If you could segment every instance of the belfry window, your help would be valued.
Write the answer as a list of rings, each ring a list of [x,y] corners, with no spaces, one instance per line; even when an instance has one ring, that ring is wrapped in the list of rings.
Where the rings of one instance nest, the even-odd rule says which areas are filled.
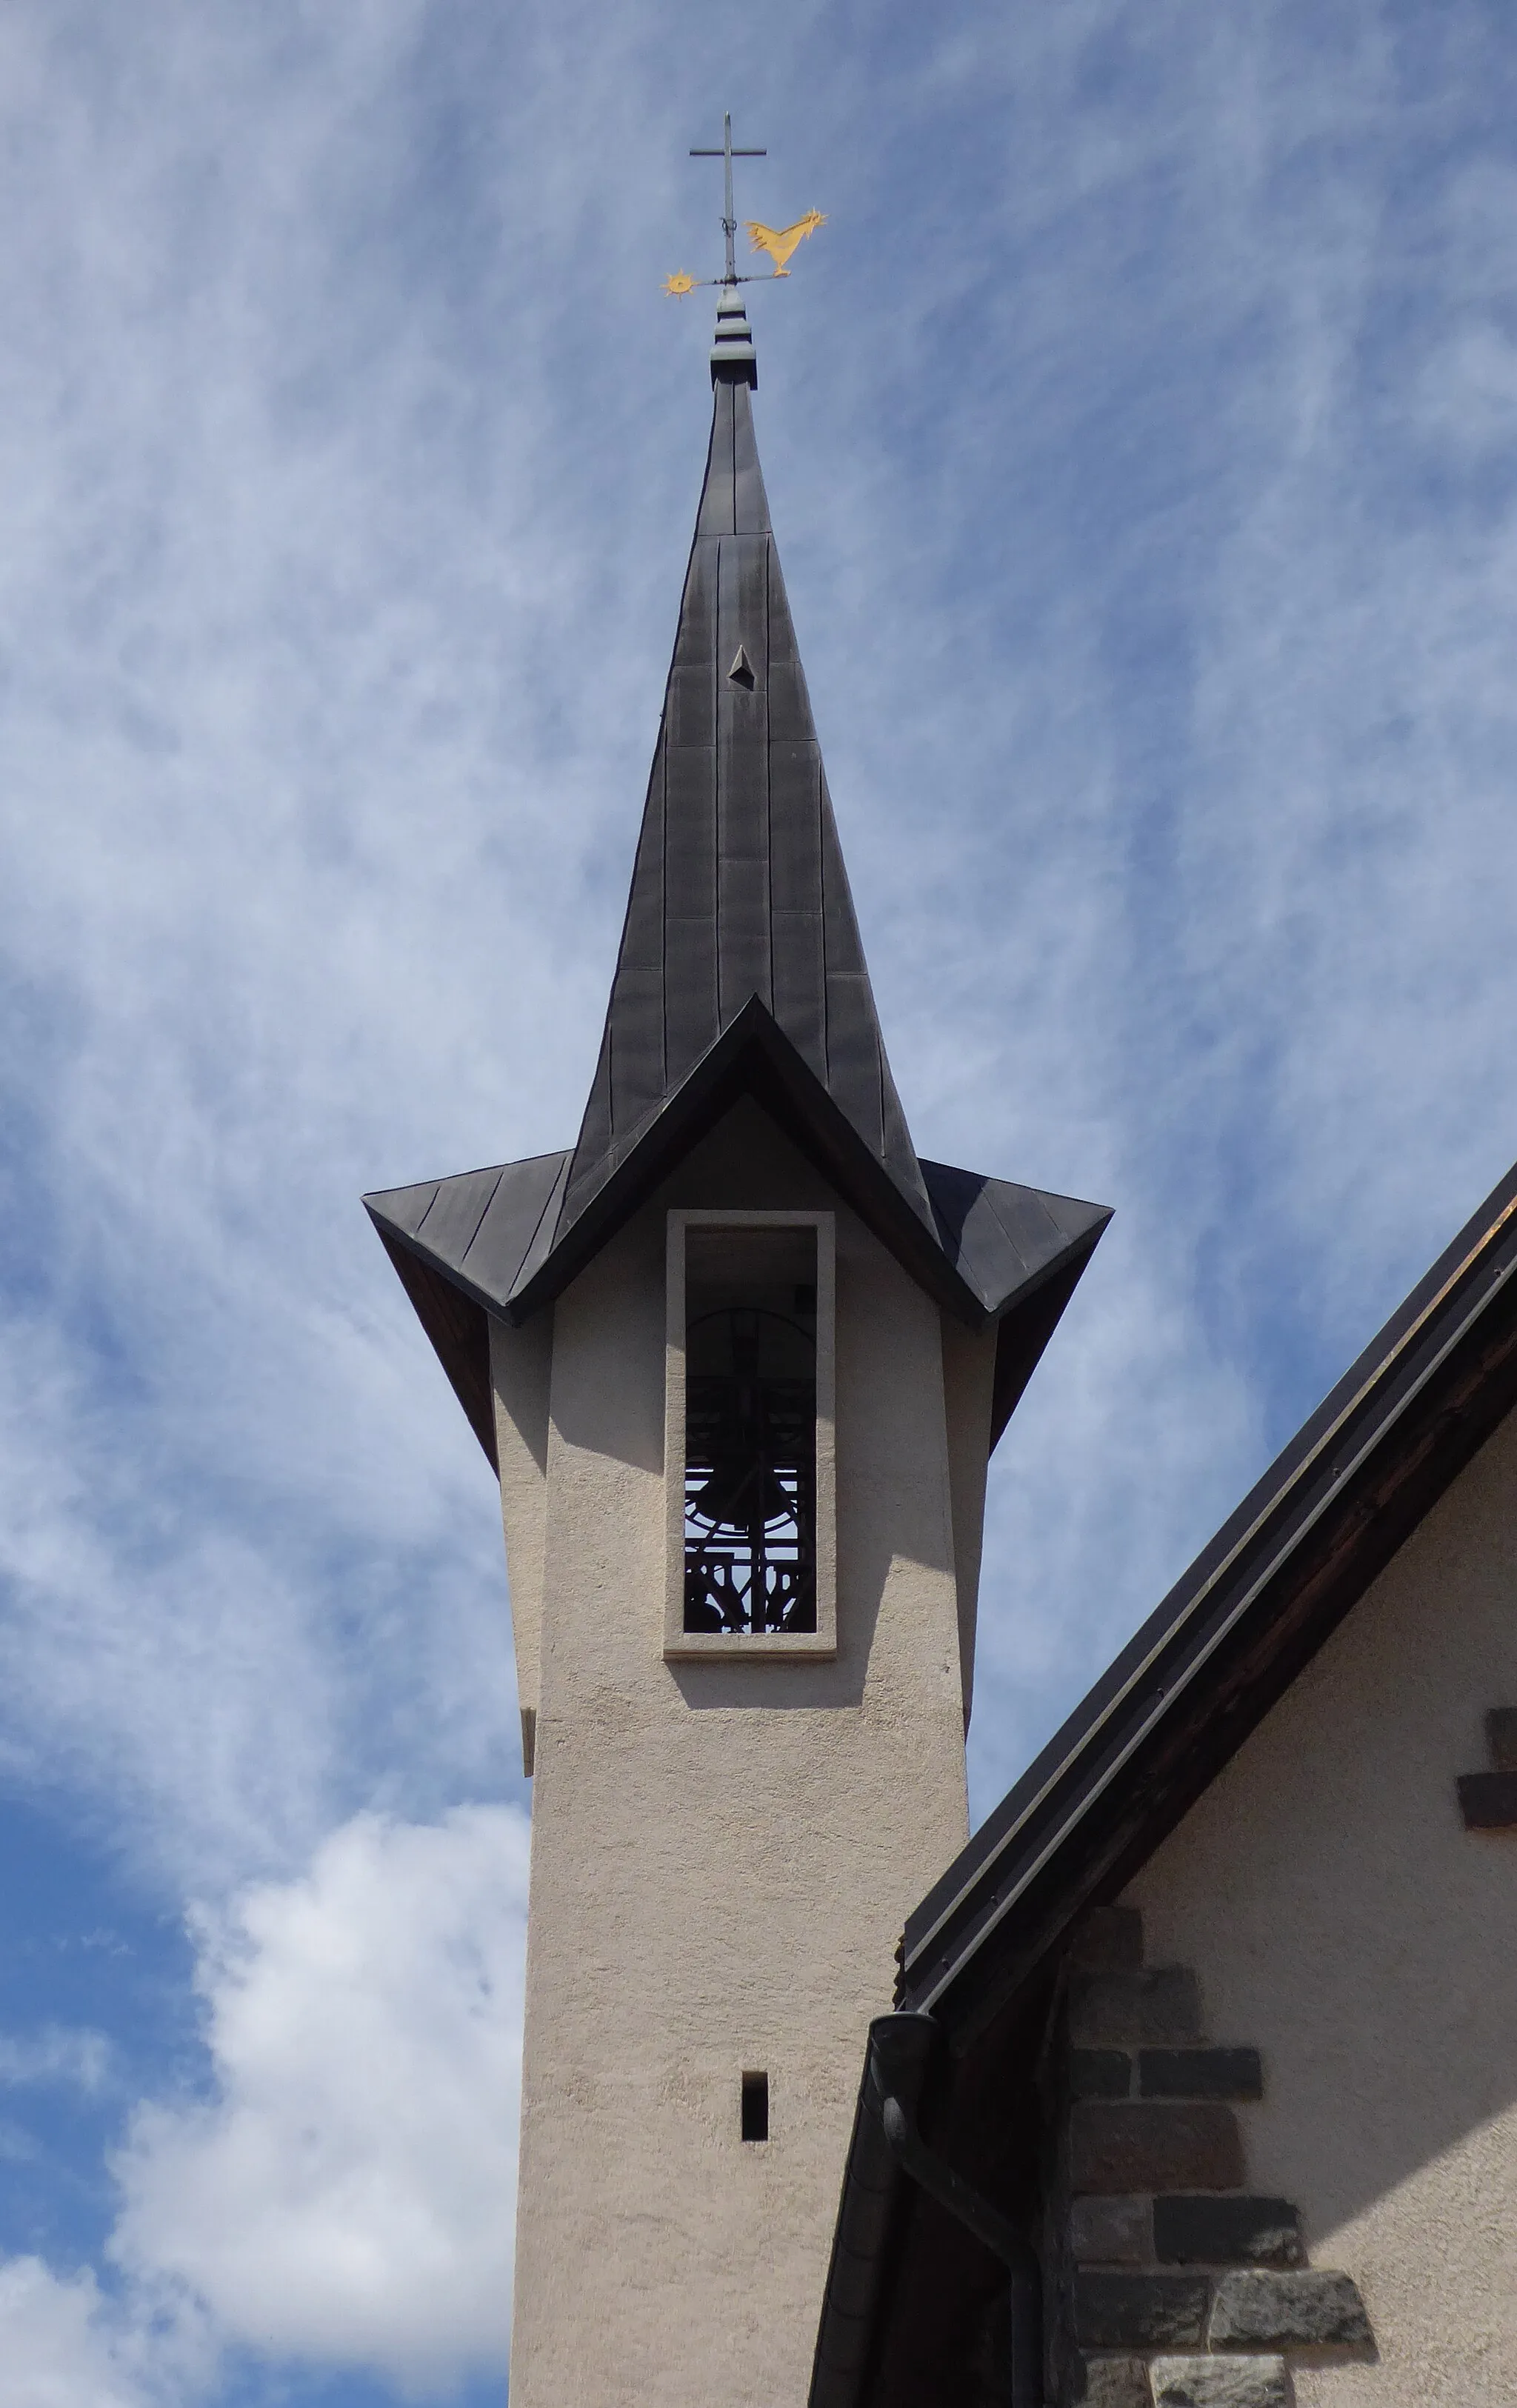
[[[765,1652],[831,1650],[831,1216],[750,1215],[731,1223],[692,1212],[672,1215],[669,1434],[671,1575],[668,1653],[705,1653],[711,1645],[759,1643]]]
[[[684,1512],[684,1629],[691,1632],[816,1631],[816,1250],[814,1230],[724,1231],[694,1229],[689,1235],[686,1266]]]

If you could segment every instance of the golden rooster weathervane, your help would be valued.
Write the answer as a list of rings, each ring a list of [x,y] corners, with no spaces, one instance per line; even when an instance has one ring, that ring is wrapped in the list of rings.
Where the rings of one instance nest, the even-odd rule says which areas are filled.
[[[732,159],[767,156],[765,148],[733,149],[730,112],[724,115],[723,145],[719,149],[691,149],[692,157],[721,157],[724,163],[724,206],[725,271],[721,279],[698,280],[683,270],[665,279],[663,289],[670,296],[682,297],[701,285],[773,280],[739,276],[736,269],[735,240],[737,228],[734,211]],[[791,274],[787,263],[800,243],[826,222],[824,214],[812,208],[793,224],[780,231],[755,222],[744,222],[753,252],[769,254],[773,262],[772,279]]]

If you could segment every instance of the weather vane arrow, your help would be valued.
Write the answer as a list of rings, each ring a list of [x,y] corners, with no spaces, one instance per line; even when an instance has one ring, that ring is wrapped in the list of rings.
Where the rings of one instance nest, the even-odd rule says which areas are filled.
[[[723,118],[723,141],[721,148],[692,148],[689,156],[724,160],[724,208],[723,220],[725,247],[725,266],[723,278],[698,280],[683,270],[665,279],[663,290],[671,296],[681,297],[703,285],[729,285],[789,276],[788,262],[798,245],[826,222],[824,214],[811,208],[792,225],[779,231],[755,221],[744,222],[752,251],[769,255],[774,263],[770,278],[740,277],[736,269],[735,242],[737,226],[734,212],[733,158],[766,157],[766,148],[733,148],[730,116],[728,111]]]

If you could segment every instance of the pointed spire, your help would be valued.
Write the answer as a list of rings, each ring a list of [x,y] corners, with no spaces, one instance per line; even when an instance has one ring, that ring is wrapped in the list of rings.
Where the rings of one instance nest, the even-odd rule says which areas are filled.
[[[886,1055],[851,897],[772,530],[751,418],[753,346],[737,290],[722,289],[713,352],[714,408],[709,453],[622,941],[598,1064],[565,1195],[561,1231],[579,1215],[713,1046],[755,997],[801,1055],[912,1211],[931,1227],[931,1210]]]
[[[369,1195],[364,1201],[487,1453],[494,1458],[488,1318],[521,1323],[560,1293],[738,1094],[757,1096],[925,1292],[971,1327],[997,1326],[992,1433],[998,1436],[1109,1218],[1106,1209],[917,1158],[890,1071],[853,911],[770,523],[750,412],[757,366],[737,286],[723,280],[712,354],[713,420],[709,453],[605,1032],[580,1136],[572,1151]]]

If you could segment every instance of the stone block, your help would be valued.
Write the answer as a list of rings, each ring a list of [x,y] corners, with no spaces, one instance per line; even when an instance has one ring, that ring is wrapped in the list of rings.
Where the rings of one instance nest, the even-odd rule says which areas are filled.
[[[1205,2276],[1076,2272],[1074,2299],[1076,2341],[1083,2347],[1115,2349],[1180,2348],[1201,2344],[1205,2333],[1210,2286]]]
[[[1158,2103],[1084,2101],[1072,2107],[1069,2124],[1069,2176],[1071,2192],[1103,2194],[1238,2189],[1244,2181],[1242,2146],[1233,2110],[1220,2102]]]
[[[1289,2408],[1293,2394],[1283,2361],[1277,2356],[1235,2358],[1157,2357],[1149,2364],[1154,2408]]]
[[[1076,2047],[1099,2048],[1136,2043],[1180,2046],[1198,2041],[1201,2035],[1199,1992],[1195,1973],[1187,1968],[1169,1967],[1130,1971],[1076,1972],[1070,1987],[1070,2041]]]
[[[1154,2256],[1160,2263],[1294,2267],[1305,2265],[1305,2252],[1300,2236],[1298,2209],[1284,2200],[1247,2196],[1181,2196],[1159,2198],[1153,2204]]]
[[[1146,2198],[1088,2196],[1071,2200],[1068,2226],[1070,2252],[1077,2263],[1113,2264],[1149,2264],[1153,2257],[1152,2205]]]
[[[1456,1787],[1466,1828],[1476,1830],[1509,1830],[1517,1828],[1517,1771],[1498,1770],[1459,1776]]]
[[[1070,1963],[1088,1969],[1103,1971],[1135,1971],[1141,1967],[1143,1956],[1142,1914],[1136,1908],[1110,1906],[1093,1911],[1076,1930],[1069,1945]]]
[[[1517,1707],[1492,1709],[1484,1718],[1491,1766],[1498,1771],[1517,1772]]]
[[[1208,2335],[1212,2347],[1241,2346],[1285,2348],[1371,2345],[1374,2337],[1356,2285],[1347,2273],[1302,2271],[1286,2272],[1243,2272],[1226,2273],[1218,2277]]]
[[[1216,2099],[1253,2101],[1263,2096],[1261,2061],[1257,2049],[1201,2047],[1182,2049],[1143,2049],[1139,2055],[1139,2095],[1146,2098]]]
[[[1082,2360],[1083,2386],[1077,2395],[1086,2408],[1151,2408],[1151,2391],[1143,2360],[1128,2357],[1087,2357]]]
[[[1131,2089],[1132,2061],[1127,2052],[1107,2049],[1075,2049],[1070,2051],[1068,2074],[1070,2094],[1075,2099],[1102,2098],[1126,2099]]]

